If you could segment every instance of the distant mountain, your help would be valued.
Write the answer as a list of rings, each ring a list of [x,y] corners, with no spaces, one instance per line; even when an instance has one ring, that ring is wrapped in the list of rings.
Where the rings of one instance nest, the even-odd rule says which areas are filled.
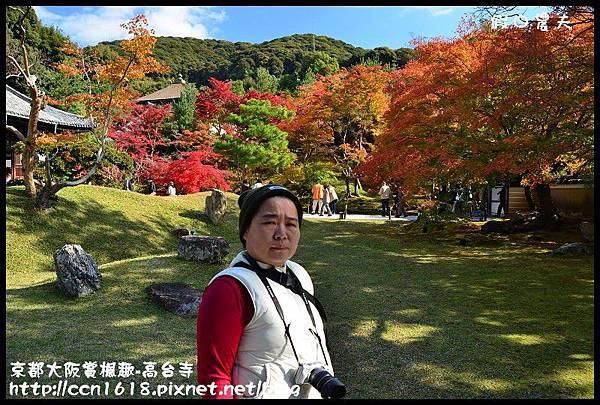
[[[336,59],[341,67],[348,67],[367,60],[376,63],[387,63],[400,68],[415,54],[411,48],[402,48],[395,50],[386,47],[376,48],[372,50],[360,48],[333,38],[311,34],[296,34],[257,44],[211,39],[199,39],[187,37],[157,37],[155,55],[158,60],[172,69],[170,76],[176,77],[180,74],[185,79],[200,85],[206,84],[209,77],[214,77],[221,80],[241,80],[255,72],[259,67],[263,67],[276,77],[298,73],[305,54],[313,51],[321,51]],[[100,43],[95,47],[106,47],[117,51],[118,41]]]
[[[233,42],[222,40],[173,37],[157,37],[155,55],[158,60],[171,68],[171,72],[163,76],[150,76],[134,82],[134,86],[143,96],[173,83],[180,76],[189,82],[193,82],[200,86],[207,84],[210,76],[222,80],[244,80],[244,87],[252,86],[252,77],[257,76],[257,71],[261,66],[278,80],[271,78],[267,80],[278,82],[279,90],[293,90],[304,79],[301,70],[303,63],[311,59],[306,57],[313,51],[322,52],[337,60],[340,67],[349,67],[359,63],[386,64],[398,69],[416,54],[412,48],[400,48],[395,50],[385,47],[380,47],[373,49],[363,49],[333,38],[308,33],[291,35],[257,44],[246,42]],[[24,22],[27,33],[26,42],[32,58],[40,61],[35,64],[34,70],[48,95],[61,101],[76,88],[82,88],[83,82],[74,78],[63,78],[48,67],[53,63],[62,59],[62,54],[58,49],[66,38],[58,29],[42,25],[34,12],[30,12]],[[7,23],[6,27],[7,51],[16,54],[20,51],[20,32],[14,24],[22,15],[18,9],[6,7]],[[109,41],[93,46],[100,60],[110,60],[119,50],[119,41]],[[11,78],[9,83],[20,91],[27,91],[20,82]],[[18,6],[21,11],[25,11],[25,6]]]

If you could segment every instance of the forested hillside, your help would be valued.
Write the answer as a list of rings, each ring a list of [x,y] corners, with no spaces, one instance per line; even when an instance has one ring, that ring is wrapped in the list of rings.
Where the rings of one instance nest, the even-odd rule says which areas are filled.
[[[162,63],[170,67],[170,72],[161,76],[151,75],[133,85],[143,96],[177,81],[179,77],[198,86],[207,85],[210,77],[225,81],[234,81],[234,88],[243,93],[252,90],[274,92],[286,91],[294,93],[300,85],[313,82],[316,74],[328,75],[345,67],[350,67],[361,63],[367,65],[388,65],[390,69],[402,67],[410,59],[414,57],[414,50],[409,48],[392,49],[385,47],[363,49],[333,38],[306,33],[293,35],[256,44],[245,42],[232,42],[223,40],[171,37],[158,37],[155,47],[155,56]],[[35,68],[47,94],[53,99],[62,100],[75,89],[81,89],[82,84],[74,78],[63,77],[47,67],[62,60],[64,56],[59,49],[66,38],[57,28],[43,26],[32,9],[27,15],[24,23],[27,33],[25,42],[30,52],[30,57],[37,61]],[[7,54],[16,54],[22,34],[15,29],[15,24],[22,15],[17,9],[25,10],[22,6],[6,7],[6,20]],[[93,47],[99,60],[108,60],[119,51],[119,41],[101,42]],[[8,79],[10,84],[24,91],[18,82]],[[71,106],[72,112],[80,112],[77,107]]]
[[[210,76],[222,80],[244,80],[246,89],[252,87],[251,82],[257,80],[261,73],[267,73],[277,79],[279,90],[292,90],[306,78],[307,66],[315,57],[325,59],[329,56],[336,61],[339,67],[349,67],[362,62],[370,64],[387,64],[395,68],[403,66],[415,53],[409,48],[402,48],[395,50],[385,47],[376,48],[371,50],[360,48],[329,37],[310,34],[297,34],[257,44],[210,39],[203,40],[195,38],[159,37],[155,48],[155,54],[158,60],[172,69],[170,77],[182,76],[186,80],[201,85],[206,85]],[[113,51],[117,50],[118,41],[98,43],[97,48],[107,48]],[[259,73],[260,68],[265,68],[266,72]]]

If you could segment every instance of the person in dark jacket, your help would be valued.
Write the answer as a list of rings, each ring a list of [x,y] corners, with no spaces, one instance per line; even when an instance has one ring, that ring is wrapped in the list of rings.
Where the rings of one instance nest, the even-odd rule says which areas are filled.
[[[497,216],[499,217],[503,216],[501,214],[503,211],[505,216],[506,214],[506,205],[507,193],[507,189],[506,185],[503,185],[503,186],[499,193],[499,204],[497,210]]]
[[[130,178],[126,178],[124,182],[124,189],[129,191],[133,191],[134,185],[134,180]]]
[[[149,195],[156,195],[156,186],[153,180],[151,179],[149,180],[148,181],[148,191]]]
[[[251,187],[249,183],[248,179],[244,179],[242,183],[240,194],[247,190],[249,190]]]
[[[398,218],[402,215],[402,216],[406,217],[407,216],[405,206],[404,196],[401,187],[396,185],[394,188],[394,207],[395,217]]]

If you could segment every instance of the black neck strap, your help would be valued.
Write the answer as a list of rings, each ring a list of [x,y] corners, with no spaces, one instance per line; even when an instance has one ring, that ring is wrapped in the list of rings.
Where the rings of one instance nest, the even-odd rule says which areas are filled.
[[[265,269],[261,268],[257,261],[248,254],[244,253],[244,256],[249,263],[242,262],[242,261],[236,263],[231,267],[242,267],[254,271],[259,277],[265,286],[269,295],[270,296],[283,323],[286,335],[289,339],[295,356],[299,364],[300,364],[289,330],[290,324],[286,323],[283,311],[279,302],[267,278],[287,288],[301,297],[313,324],[314,328],[311,332],[317,339],[326,364],[328,363],[326,355],[324,351],[321,339],[318,333],[316,324],[312,310],[309,304],[309,301],[313,303],[319,312],[323,321],[327,319],[322,305],[315,297],[304,289],[297,277],[287,265],[285,274],[278,271],[272,267]]]
[[[249,263],[247,263],[240,261],[234,264],[233,267],[243,267],[253,271],[259,275],[263,275],[267,278],[289,289],[293,292],[300,296],[303,300],[313,323],[316,327],[313,314],[307,302],[311,302],[315,307],[319,313],[324,323],[327,322],[327,317],[323,306],[318,299],[303,288],[301,283],[293,271],[287,265],[285,273],[278,271],[272,267],[265,269],[261,268],[256,260],[246,253],[244,253],[244,256]]]

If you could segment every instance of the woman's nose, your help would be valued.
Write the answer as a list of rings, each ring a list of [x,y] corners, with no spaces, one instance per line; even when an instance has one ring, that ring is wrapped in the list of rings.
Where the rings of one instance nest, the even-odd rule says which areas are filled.
[[[285,228],[285,224],[283,223],[279,223],[281,224],[277,224],[275,228],[274,237],[276,239],[280,239],[287,238],[286,230]]]

